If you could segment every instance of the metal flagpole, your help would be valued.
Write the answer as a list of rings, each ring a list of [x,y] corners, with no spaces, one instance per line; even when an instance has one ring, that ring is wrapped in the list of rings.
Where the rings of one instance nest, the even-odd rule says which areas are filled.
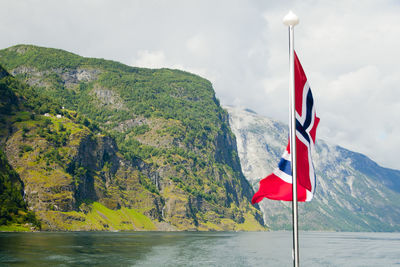
[[[298,216],[297,193],[297,179],[296,138],[296,121],[295,98],[295,87],[294,64],[294,26],[298,24],[299,20],[297,16],[290,10],[289,13],[284,17],[283,22],[285,25],[289,27],[289,47],[290,77],[289,81],[290,99],[290,147],[292,174],[292,191],[293,195],[292,208],[293,230],[293,266],[298,267],[299,265],[299,254],[298,231]]]

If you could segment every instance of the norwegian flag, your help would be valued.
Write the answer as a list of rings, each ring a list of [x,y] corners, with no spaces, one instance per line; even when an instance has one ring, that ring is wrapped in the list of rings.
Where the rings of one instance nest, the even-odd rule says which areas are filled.
[[[307,81],[306,76],[295,52],[295,59],[294,63],[295,81],[296,127],[297,173],[297,195],[298,201],[304,202],[312,199],[315,190],[316,176],[315,178],[314,168],[311,156],[311,151],[315,143],[316,131],[320,119],[316,115],[312,93]],[[282,156],[277,169],[271,174],[260,181],[259,189],[254,195],[252,199],[253,204],[260,202],[264,198],[276,200],[292,201],[292,172],[291,167],[290,144],[288,144],[286,149]]]

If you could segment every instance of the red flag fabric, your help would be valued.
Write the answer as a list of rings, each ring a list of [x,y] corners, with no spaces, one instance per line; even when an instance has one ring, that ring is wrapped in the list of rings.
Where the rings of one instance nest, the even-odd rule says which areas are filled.
[[[316,115],[312,93],[307,81],[304,71],[299,61],[296,52],[295,55],[294,67],[295,77],[295,92],[296,126],[296,145],[297,153],[296,157],[297,163],[297,193],[298,201],[310,201],[314,195],[316,179],[311,155],[311,151],[316,139],[316,130],[320,120]],[[290,145],[288,144],[286,149],[282,156],[277,168],[269,175],[260,181],[259,189],[254,195],[252,199],[253,204],[260,202],[263,198],[267,198],[275,200],[292,201],[292,173],[291,166]]]

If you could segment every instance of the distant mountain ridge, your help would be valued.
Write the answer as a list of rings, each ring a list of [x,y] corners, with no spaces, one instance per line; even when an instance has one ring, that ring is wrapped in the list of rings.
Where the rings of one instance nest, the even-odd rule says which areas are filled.
[[[361,231],[400,231],[400,171],[381,167],[364,155],[328,143],[317,138],[313,160],[315,165],[317,180],[315,197],[310,203],[299,203],[299,228],[306,230]],[[258,186],[258,181],[268,175],[274,170],[287,143],[288,129],[284,124],[242,109],[233,107],[225,107],[229,114],[229,119],[232,130],[236,136],[239,155],[242,167],[243,173],[256,190]],[[272,229],[291,229],[291,202],[264,200],[260,203],[266,225]]]

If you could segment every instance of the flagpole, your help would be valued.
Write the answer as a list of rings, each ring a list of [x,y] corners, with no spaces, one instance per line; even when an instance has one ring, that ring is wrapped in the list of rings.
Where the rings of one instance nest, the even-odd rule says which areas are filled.
[[[296,143],[296,121],[295,98],[295,87],[294,64],[294,26],[298,24],[299,20],[297,16],[290,10],[289,13],[284,17],[283,22],[289,29],[289,55],[290,77],[289,81],[290,99],[290,147],[292,174],[292,209],[293,231],[293,266],[298,267],[299,265],[299,254],[298,231],[298,215],[297,192],[297,161],[296,154],[297,156]]]

